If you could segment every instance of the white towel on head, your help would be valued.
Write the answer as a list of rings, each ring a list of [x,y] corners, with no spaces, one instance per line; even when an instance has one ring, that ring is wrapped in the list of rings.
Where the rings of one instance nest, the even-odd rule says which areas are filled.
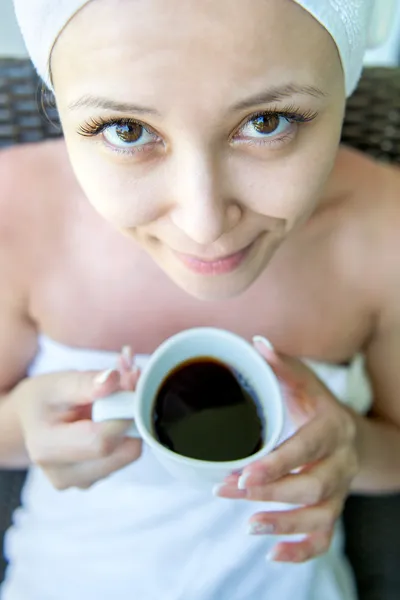
[[[336,43],[343,66],[347,95],[351,94],[357,85],[362,69],[364,52],[366,47],[369,30],[369,21],[373,6],[374,0],[294,0],[318,20],[330,34]],[[52,48],[59,35],[66,25],[81,8],[89,2],[94,0],[14,0],[16,14],[29,54],[39,73],[47,85],[51,86],[49,65]]]
[[[374,0],[294,0],[317,19],[320,23],[330,34],[336,43],[342,63],[345,76],[346,94],[350,95],[354,90],[359,80],[363,65],[363,61],[368,39],[370,27],[370,19],[374,5]]]

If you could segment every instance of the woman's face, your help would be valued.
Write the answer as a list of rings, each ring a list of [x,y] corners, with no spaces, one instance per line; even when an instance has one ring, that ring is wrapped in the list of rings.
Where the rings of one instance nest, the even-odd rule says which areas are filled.
[[[263,271],[278,246],[295,226],[304,221],[315,208],[335,159],[344,111],[344,76],[335,45],[324,29],[292,0],[131,0],[95,0],[86,5],[63,31],[52,54],[52,71],[58,106],[73,167],[89,201],[103,217],[122,232],[136,240],[180,287],[198,298],[215,299],[235,296],[249,287]]]

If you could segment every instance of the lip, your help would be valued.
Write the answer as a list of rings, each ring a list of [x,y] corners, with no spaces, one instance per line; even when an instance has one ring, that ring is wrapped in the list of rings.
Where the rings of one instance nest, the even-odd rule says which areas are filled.
[[[209,275],[220,275],[232,272],[238,268],[243,262],[256,242],[254,240],[250,245],[239,251],[230,255],[216,258],[211,260],[206,260],[195,256],[174,251],[174,255],[188,268],[192,271],[198,274]]]

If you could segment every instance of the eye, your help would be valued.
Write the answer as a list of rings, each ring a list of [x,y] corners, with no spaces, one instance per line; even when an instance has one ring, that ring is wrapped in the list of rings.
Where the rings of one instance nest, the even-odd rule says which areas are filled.
[[[294,138],[300,128],[318,117],[318,112],[310,110],[305,110],[295,106],[291,105],[279,109],[266,111],[253,115],[246,119],[236,131],[231,139],[235,142],[241,142],[253,145],[276,145],[287,142]]]
[[[101,135],[107,146],[112,150],[119,153],[132,154],[139,151],[150,150],[153,144],[162,141],[159,135],[150,128],[139,122],[132,119],[111,119],[107,120],[99,119],[91,119],[80,126],[76,132],[83,137],[93,138]]]
[[[114,123],[103,128],[103,138],[112,146],[119,149],[125,149],[143,146],[150,143],[158,141],[159,137],[154,133],[147,129],[140,123],[132,121],[133,122],[126,122]]]
[[[267,113],[259,115],[252,118],[241,127],[239,131],[240,137],[248,138],[269,138],[287,134],[293,129],[293,123],[285,116],[277,114],[270,114]]]

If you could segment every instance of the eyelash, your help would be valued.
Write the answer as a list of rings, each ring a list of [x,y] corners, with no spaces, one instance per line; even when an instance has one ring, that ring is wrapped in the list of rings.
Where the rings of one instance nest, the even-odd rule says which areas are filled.
[[[120,126],[125,126],[134,125],[138,124],[148,131],[151,131],[149,127],[147,127],[139,121],[129,118],[113,118],[108,120],[100,118],[98,119],[92,118],[80,126],[77,133],[85,137],[94,137],[100,134],[107,128],[115,125]]]
[[[269,118],[276,117],[284,118],[290,123],[304,124],[313,121],[318,115],[318,111],[307,110],[303,110],[292,105],[279,109],[271,109],[257,112],[251,115],[244,120],[236,130],[236,132],[240,131],[245,125],[258,118],[263,117]],[[139,125],[149,133],[158,135],[153,129],[139,121],[131,118],[115,118],[107,119],[97,118],[92,118],[78,127],[77,133],[84,137],[95,137],[99,135],[106,129],[113,126],[126,126]],[[255,145],[264,145],[274,143],[279,143],[285,140],[287,136],[284,136],[279,139],[273,140],[263,139],[247,141],[248,144]],[[143,149],[137,148],[126,149],[118,148],[113,148],[112,151],[122,154],[133,154],[137,152],[143,151]],[[236,133],[234,133],[230,139],[235,139]]]
[[[289,123],[295,123],[299,125],[305,124],[310,122],[317,118],[319,113],[316,111],[302,109],[293,105],[285,106],[287,107],[266,110],[255,113],[245,119],[239,126],[236,131],[239,131],[249,123],[260,117],[272,118],[275,117],[284,118]],[[252,146],[275,145],[284,142],[291,134],[286,134],[274,139],[268,137],[244,141],[242,142]],[[232,139],[235,139],[236,133],[232,135]]]

